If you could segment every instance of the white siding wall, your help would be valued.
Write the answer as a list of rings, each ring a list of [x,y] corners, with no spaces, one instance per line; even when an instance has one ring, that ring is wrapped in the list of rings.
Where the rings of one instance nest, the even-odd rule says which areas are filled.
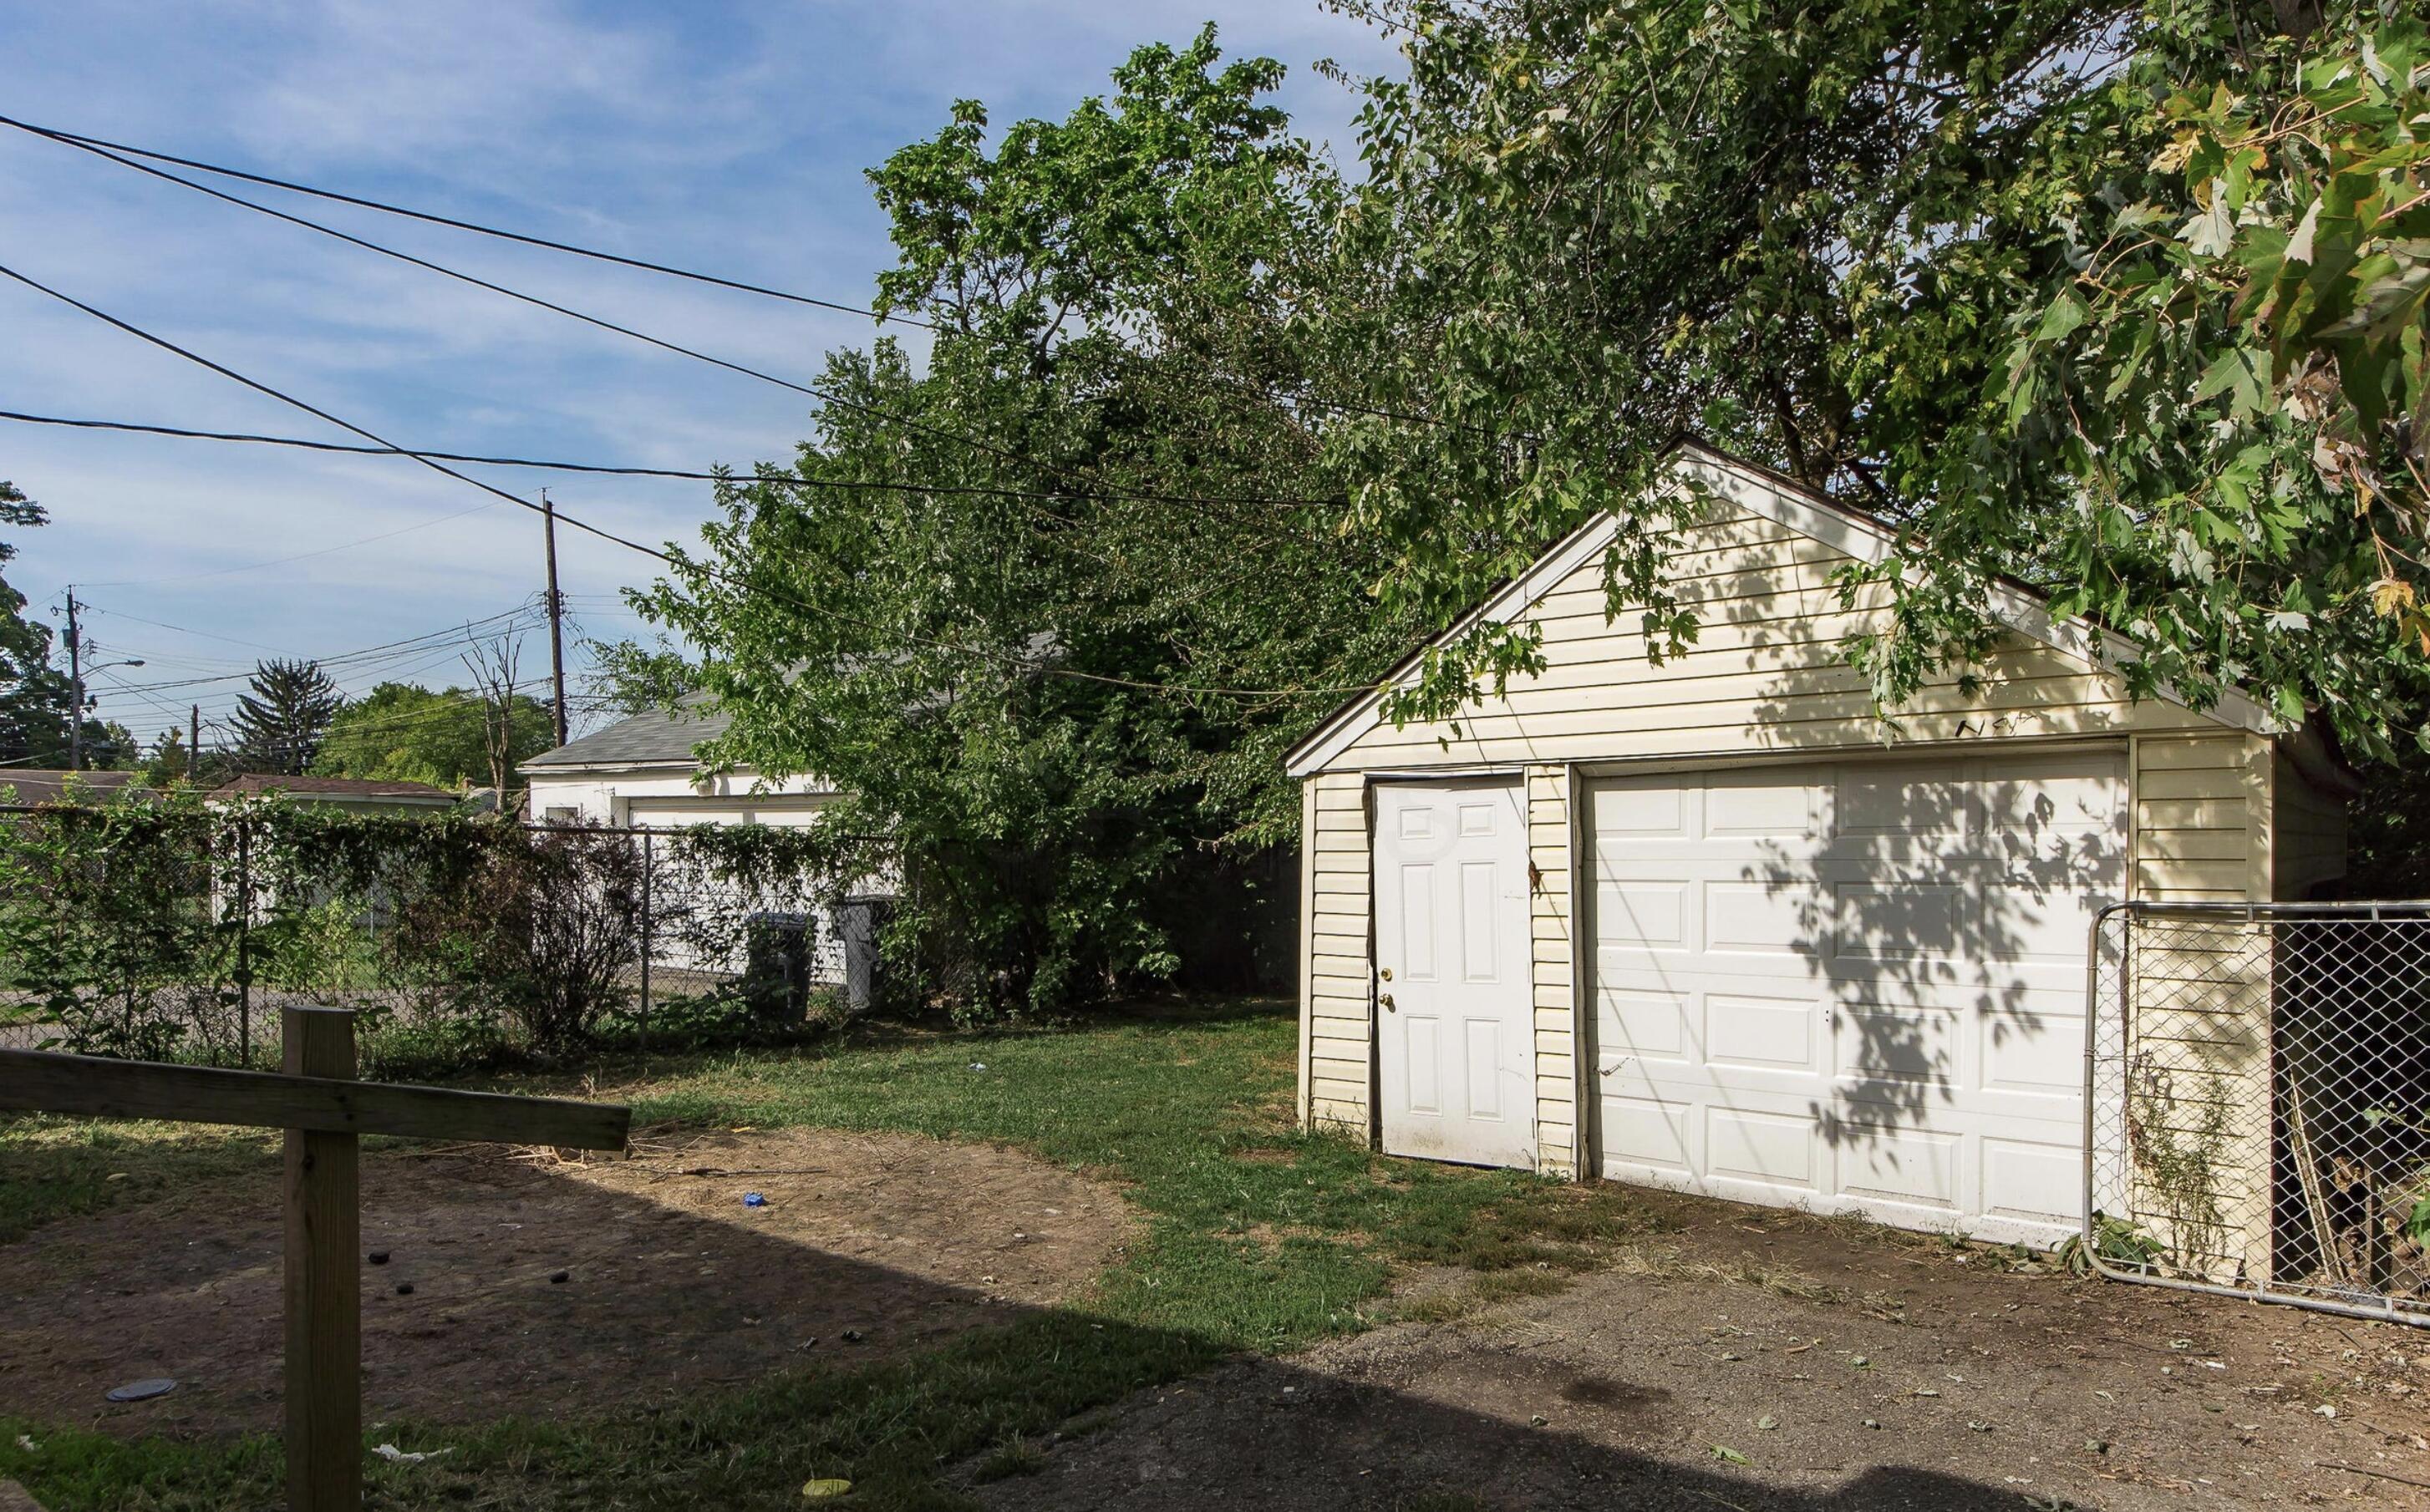
[[[690,769],[643,769],[555,773],[542,769],[524,773],[530,785],[529,812],[532,820],[543,819],[551,808],[571,808],[585,822],[610,825],[697,822],[708,818],[697,810],[713,806],[737,812],[757,808],[815,807],[797,801],[832,795],[833,789],[821,779],[798,777],[766,785],[766,793],[754,793],[760,781],[748,772],[698,779]],[[654,819],[647,810],[664,811],[676,806],[697,817]]]

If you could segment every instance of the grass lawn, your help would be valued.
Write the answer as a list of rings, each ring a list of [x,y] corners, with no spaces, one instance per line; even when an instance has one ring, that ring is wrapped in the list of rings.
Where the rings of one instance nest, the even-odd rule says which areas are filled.
[[[1341,1138],[1300,1137],[1290,1129],[1295,1025],[1289,1005],[1227,1003],[1159,1011],[1058,1032],[983,1034],[606,1065],[590,1089],[634,1103],[637,1125],[816,1125],[1003,1142],[1123,1184],[1144,1232],[1082,1303],[972,1334],[905,1360],[852,1371],[814,1365],[668,1410],[552,1423],[490,1418],[473,1426],[389,1424],[378,1437],[452,1452],[413,1469],[373,1466],[371,1504],[607,1508],[796,1507],[805,1479],[839,1475],[857,1483],[852,1505],[904,1508],[966,1505],[948,1477],[1018,1473],[1035,1460],[1030,1441],[1140,1387],[1176,1378],[1236,1352],[1282,1352],[1380,1321],[1395,1269],[1428,1263],[1469,1267],[1483,1295],[1544,1289],[1651,1226],[1645,1213],[1614,1188],[1576,1188],[1523,1175],[1381,1159]],[[275,1170],[274,1138],[172,1126],[0,1121],[0,1242],[40,1223],[201,1179]],[[281,1454],[275,1441],[127,1443],[43,1424],[0,1420],[0,1475],[18,1479],[52,1508],[210,1508],[275,1504]],[[534,1079],[501,1085],[564,1092],[569,1084]]]

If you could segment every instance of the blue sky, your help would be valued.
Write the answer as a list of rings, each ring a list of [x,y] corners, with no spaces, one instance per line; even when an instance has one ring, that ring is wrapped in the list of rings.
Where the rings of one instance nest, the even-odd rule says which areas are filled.
[[[0,55],[9,58],[8,115],[843,302],[864,304],[890,251],[861,173],[901,144],[935,133],[957,97],[986,100],[996,122],[1068,112],[1138,42],[1183,41],[1212,19],[1228,53],[1272,55],[1290,66],[1282,99],[1304,132],[1350,154],[1354,98],[1307,66],[1322,58],[1368,74],[1398,65],[1388,39],[1307,0],[1105,4],[575,4],[533,0],[141,5],[92,1],[0,8]],[[0,132],[0,262],[410,446],[693,469],[787,457],[807,429],[807,401],[346,246],[18,132]],[[0,473],[50,508],[51,525],[21,534],[9,579],[48,611],[75,582],[103,660],[147,659],[95,678],[103,712],[150,738],[199,697],[207,722],[232,705],[239,680],[160,687],[238,673],[258,655],[340,656],[501,612],[541,588],[538,519],[397,458],[351,458],[0,424]],[[377,241],[790,377],[813,378],[827,349],[868,342],[871,324],[262,191],[245,192]],[[0,409],[345,440],[344,434],[10,283],[0,286]],[[641,540],[689,539],[708,509],[706,486],[499,472],[492,480]],[[646,559],[560,531],[562,583],[589,632],[609,639],[641,631],[614,596],[648,577]],[[345,675],[355,691],[384,675],[461,680],[451,647],[359,659]],[[545,665],[543,637],[524,645],[525,676]]]

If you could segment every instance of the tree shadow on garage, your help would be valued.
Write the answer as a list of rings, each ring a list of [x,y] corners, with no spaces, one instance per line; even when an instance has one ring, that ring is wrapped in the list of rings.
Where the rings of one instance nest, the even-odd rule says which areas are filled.
[[[1930,1208],[1946,1205],[1955,1190],[1955,1171],[1916,1169],[1955,1158],[1958,1144],[1945,1115],[1999,1109],[2021,1120],[2072,1123],[2078,1117],[2086,1003],[2085,955],[2095,912],[2122,889],[2125,861],[2122,803],[2105,814],[2071,807],[2070,790],[2002,773],[2023,757],[1991,756],[1980,775],[1956,779],[1949,756],[1928,765],[1889,759],[1842,765],[1831,836],[1822,845],[1771,843],[1744,878],[1793,896],[1797,933],[1791,943],[1826,1005],[1822,1063],[1833,1083],[1828,1100],[1810,1106],[1826,1143],[1863,1164],[1839,1175],[1842,1192]],[[2024,1138],[2004,1146],[2034,1190],[2065,1191],[2076,1148]],[[2114,756],[2044,758],[2098,764]]]

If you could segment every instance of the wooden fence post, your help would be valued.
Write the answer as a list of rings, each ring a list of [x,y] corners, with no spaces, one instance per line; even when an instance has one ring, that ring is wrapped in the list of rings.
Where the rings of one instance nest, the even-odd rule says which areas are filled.
[[[358,1512],[361,1505],[358,1150],[356,1135],[291,1128],[285,1135],[285,1411],[289,1512]],[[350,1080],[357,1075],[354,1014],[348,1010],[290,1006],[282,1010],[283,1070],[290,1074]]]
[[[249,820],[241,811],[237,822],[237,889],[239,908],[236,978],[239,991],[240,1066],[251,1066],[251,970],[249,939],[252,895]]]
[[[645,830],[642,836],[642,866],[641,885],[640,957],[640,1006],[639,1021],[641,1048],[645,1055],[649,1051],[652,981],[652,958],[654,951],[653,876],[655,866],[654,834]]]

